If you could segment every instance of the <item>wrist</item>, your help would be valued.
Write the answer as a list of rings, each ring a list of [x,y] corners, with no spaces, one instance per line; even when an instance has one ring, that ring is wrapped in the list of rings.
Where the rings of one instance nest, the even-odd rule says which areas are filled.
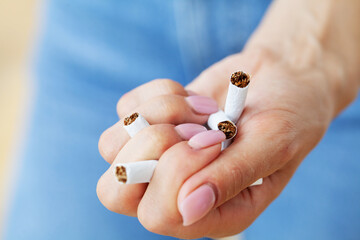
[[[319,81],[319,78],[324,78],[324,82],[323,87],[329,88],[328,94],[333,102],[334,112],[333,117],[348,105],[356,97],[360,84],[360,70],[358,66],[360,62],[360,31],[357,25],[360,15],[357,14],[360,9],[360,2],[355,1],[350,4],[345,4],[335,1],[320,1],[300,0],[296,1],[276,0],[271,6],[264,19],[245,47],[245,51],[260,51],[266,60],[261,62],[271,61],[281,65],[296,75],[315,72],[317,77],[315,80]]]

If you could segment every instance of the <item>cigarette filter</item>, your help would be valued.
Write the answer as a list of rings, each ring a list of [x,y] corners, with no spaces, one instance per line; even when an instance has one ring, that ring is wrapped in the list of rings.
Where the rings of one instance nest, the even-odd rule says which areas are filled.
[[[232,122],[237,123],[243,111],[250,81],[250,75],[244,72],[240,71],[232,74],[229,85],[228,92],[227,96],[224,110],[225,114],[229,117]]]
[[[235,136],[237,132],[237,128],[235,124],[229,119],[222,110],[219,110],[219,111],[210,115],[207,123],[209,127],[213,130],[220,130],[226,135],[226,139],[231,139]]]
[[[143,161],[126,163],[117,164],[115,167],[115,175],[118,182],[125,184],[147,183],[150,182],[151,179],[158,162],[157,160],[145,160],[147,161]]]
[[[128,117],[127,116],[124,120],[124,127],[130,136],[131,137],[135,136],[139,131],[148,126],[149,126],[149,123],[147,122],[145,118],[138,113],[134,113]]]

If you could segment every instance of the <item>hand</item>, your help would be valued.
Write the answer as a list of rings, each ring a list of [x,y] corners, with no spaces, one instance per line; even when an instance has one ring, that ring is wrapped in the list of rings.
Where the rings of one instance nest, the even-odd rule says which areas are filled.
[[[113,211],[132,216],[137,216],[137,208],[146,189],[147,184],[125,185],[121,185],[114,180],[114,164],[121,162],[129,162],[154,159],[159,159],[166,150],[183,139],[188,141],[194,134],[207,130],[202,125],[192,124],[187,124],[176,127],[171,124],[178,124],[186,122],[205,124],[209,114],[218,111],[218,107],[216,101],[207,97],[195,96],[189,96],[186,90],[179,84],[173,81],[165,79],[158,79],[150,82],[133,90],[122,97],[119,102],[117,108],[120,119],[136,111],[141,113],[152,125],[144,129],[131,139],[129,138],[128,134],[122,126],[122,121],[120,121],[103,133],[99,142],[99,150],[105,160],[112,164],[99,181],[97,190],[99,198],[106,207]],[[219,141],[223,141],[222,137]]]
[[[227,90],[229,75],[238,70],[244,70],[252,74],[252,78],[245,110],[238,124],[238,134],[231,146],[220,154],[220,144],[200,150],[194,150],[181,140],[181,136],[172,125],[160,124],[165,122],[176,123],[190,122],[205,123],[207,115],[197,114],[185,99],[187,92],[172,81],[156,81],[140,87],[126,95],[119,101],[118,110],[121,116],[130,113],[136,109],[152,123],[158,124],[143,130],[124,146],[128,138],[119,123],[104,133],[100,141],[100,150],[105,158],[111,163],[117,152],[121,149],[115,161],[135,161],[147,159],[159,159],[159,163],[152,180],[150,184],[128,185],[119,185],[114,180],[112,166],[99,181],[98,192],[100,200],[110,209],[119,213],[137,216],[142,224],[152,232],[184,238],[191,238],[205,236],[215,237],[235,234],[245,229],[278,195],[285,186],[301,161],[316,144],[324,133],[333,116],[334,107],[328,93],[327,81],[318,72],[309,70],[300,74],[273,60],[272,56],[266,56],[247,52],[229,57],[211,67],[204,72],[187,88],[191,91],[214,98],[223,106]],[[210,196],[209,187],[216,198],[202,213],[193,214],[196,200],[207,200],[195,197],[190,193],[200,194],[205,191]],[[162,89],[174,89],[170,92],[163,91],[159,94],[154,91],[156,84],[168,84],[177,87],[166,87]],[[253,182],[261,177],[265,178],[262,186],[246,188]],[[158,108],[157,99],[164,99],[161,106],[174,102],[173,106]],[[156,109],[173,109],[155,113]],[[188,202],[187,197],[196,199]],[[181,100],[167,101],[172,98]],[[139,146],[145,146],[140,151]],[[248,61],[255,58],[260,60]]]

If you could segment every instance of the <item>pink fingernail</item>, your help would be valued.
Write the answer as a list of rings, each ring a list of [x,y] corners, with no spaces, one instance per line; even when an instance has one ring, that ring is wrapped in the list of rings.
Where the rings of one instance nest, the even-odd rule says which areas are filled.
[[[190,123],[185,123],[187,124],[181,124],[175,127],[175,129],[178,133],[184,140],[188,140],[195,135],[201,132],[203,132],[207,130],[206,127],[202,126],[202,125]]]
[[[188,143],[192,148],[197,149],[205,148],[219,143],[225,140],[226,138],[225,134],[221,131],[217,130],[208,130],[210,131],[201,132],[192,137],[188,142]]]
[[[213,99],[208,97],[200,96],[190,96],[185,98],[188,103],[193,109],[196,112],[200,114],[209,114],[214,113],[218,111],[218,107],[217,102]]]
[[[201,186],[194,191],[183,200],[179,205],[179,210],[183,218],[183,225],[186,226],[190,225],[196,222],[206,215],[210,211],[214,205],[215,201],[215,195],[213,190],[210,186],[205,184]]]

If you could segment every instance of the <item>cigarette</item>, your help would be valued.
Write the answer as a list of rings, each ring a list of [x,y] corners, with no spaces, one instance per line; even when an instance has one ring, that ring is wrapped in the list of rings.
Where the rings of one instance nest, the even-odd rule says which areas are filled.
[[[139,113],[136,112],[132,114],[124,119],[124,127],[125,129],[128,133],[130,137],[132,137],[136,135],[139,131],[148,126],[149,126],[149,124],[144,117],[139,114]]]
[[[251,186],[261,185],[263,182],[263,178],[261,178],[255,181],[255,182],[250,185]]]
[[[151,179],[158,162],[157,160],[147,160],[145,161],[133,162],[129,163],[125,163],[117,164],[115,167],[115,174],[117,181],[123,184],[127,184],[146,183],[150,182]]]
[[[146,160],[148,161],[143,161],[127,163],[121,163],[116,165],[114,173],[117,181],[123,184],[127,184],[142,183],[149,182],[152,176],[158,161],[156,160]],[[139,114],[140,113],[135,112],[129,116],[124,119],[124,127],[130,137],[134,136],[140,131],[150,125],[149,124],[144,117]]]
[[[211,128],[213,130],[218,130],[222,131],[225,135],[227,140],[229,140],[236,136],[237,131],[237,127],[236,126],[222,110],[219,110],[219,111],[210,115],[207,123],[210,129]]]
[[[226,140],[222,142],[221,148],[221,152],[222,151],[231,145],[232,141],[232,139],[226,139]]]
[[[250,81],[250,75],[242,71],[239,71],[232,74],[231,77],[229,85],[228,92],[225,104],[224,113],[229,117],[232,122],[237,123],[243,111]]]

